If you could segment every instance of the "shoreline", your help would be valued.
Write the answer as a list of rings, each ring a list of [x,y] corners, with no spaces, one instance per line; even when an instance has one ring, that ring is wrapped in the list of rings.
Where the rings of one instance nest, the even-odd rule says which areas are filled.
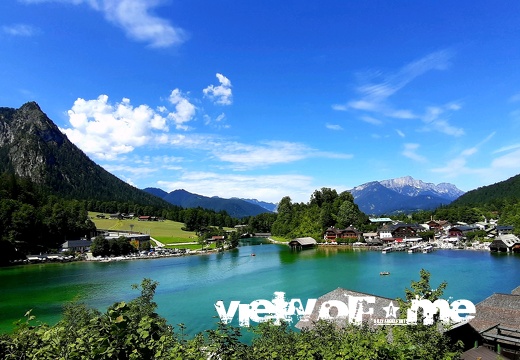
[[[155,251],[151,253],[134,255],[107,257],[93,257],[90,253],[86,253],[86,257],[82,259],[75,259],[57,260],[53,259],[38,261],[32,261],[26,260],[2,266],[0,268],[8,268],[14,266],[34,265],[81,262],[112,262],[138,260],[148,260],[164,258],[200,255],[207,255],[232,250],[227,248],[221,249],[193,250],[186,249],[186,251],[180,252],[169,252],[174,249],[165,248],[165,245],[154,239],[153,240],[156,244],[159,251]],[[452,244],[435,241],[427,243],[435,246],[435,250],[462,250],[490,252],[489,243],[479,243],[477,247],[471,246],[457,247]],[[375,246],[363,244],[365,245],[344,244],[317,243],[317,248],[350,248],[354,250],[373,251],[381,251],[385,246],[381,245]],[[278,241],[269,237],[265,239],[271,244],[288,245],[289,241]]]

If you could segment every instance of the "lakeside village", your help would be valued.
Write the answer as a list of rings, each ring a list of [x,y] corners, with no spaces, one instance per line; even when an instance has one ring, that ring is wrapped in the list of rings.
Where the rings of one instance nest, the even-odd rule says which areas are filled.
[[[520,253],[520,239],[514,235],[512,226],[500,226],[493,222],[488,222],[473,224],[450,224],[444,221],[431,221],[423,225],[394,222],[388,218],[370,219],[380,225],[378,231],[373,233],[361,233],[352,227],[344,229],[328,228],[319,243],[315,239],[308,237],[294,239],[286,243],[295,250],[318,246],[349,246],[388,253],[395,251],[428,252],[438,249],[467,249],[511,253]],[[452,324],[445,332],[446,336],[454,342],[461,341],[463,345],[463,352],[460,359],[520,359],[520,285],[508,293],[495,293],[474,306],[471,319]],[[373,327],[383,324],[397,324],[395,300],[374,295],[361,293],[342,288],[338,288],[317,299],[310,315],[300,320],[296,325],[297,329],[312,328],[314,323],[321,315],[320,308],[334,303],[337,311],[347,312],[346,308],[336,307],[348,298],[368,300],[374,311],[361,311],[362,321]],[[89,250],[92,243],[87,239],[66,241],[62,247],[67,252],[74,251],[83,259],[102,261],[114,261],[126,259],[151,258],[167,256],[181,256],[187,254],[199,254],[203,251],[169,249],[159,246],[149,251],[138,252],[125,257],[103,258],[93,258]],[[150,235],[127,232],[112,232],[104,231],[103,234],[109,239],[119,239],[122,234],[132,242],[153,241]],[[49,254],[47,258],[36,256],[34,261],[53,261]],[[270,234],[246,234],[250,236],[269,238]],[[211,237],[208,241],[225,241],[220,237]],[[477,233],[484,236],[478,239],[470,234]],[[244,227],[238,226],[234,231],[243,231]],[[435,308],[431,307],[427,310],[433,315]],[[427,238],[424,233],[433,234],[433,238]],[[337,316],[337,321],[342,321],[343,317]],[[445,311],[452,310],[449,304]],[[354,308],[358,309],[359,302]]]
[[[378,225],[378,231],[363,233],[351,226],[344,229],[330,227],[324,233],[323,238],[318,241],[310,237],[296,238],[284,243],[297,250],[319,246],[347,246],[369,250],[380,251],[384,254],[399,251],[428,253],[438,249],[463,249],[513,253],[520,253],[520,239],[513,234],[513,226],[499,225],[494,220],[470,224],[460,223],[452,224],[446,221],[438,220],[431,220],[424,224],[396,222],[389,218],[371,218],[370,221]],[[100,261],[114,261],[149,258],[203,254],[226,250],[229,246],[226,242],[226,236],[213,236],[205,240],[206,244],[217,243],[217,247],[210,249],[201,248],[196,250],[171,248],[166,246],[147,234],[130,231],[122,231],[98,230],[94,236],[102,236],[109,241],[114,241],[123,237],[138,250],[141,243],[150,242],[151,248],[144,250],[132,252],[128,255],[114,256],[93,256],[90,250],[93,241],[85,238],[65,241],[58,253],[50,254],[27,255],[22,263],[37,263],[59,261],[63,262],[77,260]],[[245,234],[240,237],[262,237],[274,242],[270,233]],[[138,221],[160,221],[161,219],[150,216],[141,216]],[[242,232],[247,226],[238,224],[233,231]],[[185,244],[197,244],[197,242],[190,242]]]

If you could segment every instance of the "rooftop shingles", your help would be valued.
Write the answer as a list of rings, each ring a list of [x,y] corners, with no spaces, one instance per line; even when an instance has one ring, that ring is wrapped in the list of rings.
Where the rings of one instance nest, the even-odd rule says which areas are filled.
[[[481,332],[498,324],[502,326],[520,330],[520,295],[495,293],[486,299],[476,305],[476,309],[475,318],[469,322],[472,327],[479,332]]]
[[[375,303],[366,303],[362,304],[364,313],[368,311],[368,307],[374,310],[374,315],[363,314],[362,321],[371,324],[370,319],[385,319],[387,315],[383,307],[388,307],[392,301],[394,307],[398,307],[398,302],[394,299],[386,298],[344,289],[345,288],[338,288],[318,298],[312,313],[308,318],[302,318],[295,326],[299,329],[308,328],[312,329],[314,327],[314,323],[318,321],[321,305],[326,302],[332,300],[340,301],[348,305],[349,296],[362,297],[375,297]],[[346,324],[347,319],[334,319],[335,323],[339,326],[347,325]],[[331,313],[332,316],[336,314]]]

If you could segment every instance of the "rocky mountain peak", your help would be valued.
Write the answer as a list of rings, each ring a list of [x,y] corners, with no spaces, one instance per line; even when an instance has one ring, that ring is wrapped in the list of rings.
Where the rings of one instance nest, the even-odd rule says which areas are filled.
[[[464,193],[453,184],[443,183],[436,185],[432,183],[427,183],[409,176],[380,181],[369,182],[355,187],[351,191],[356,203],[364,212],[374,214],[391,213],[397,211],[414,211],[424,209],[424,210],[434,208],[442,204],[446,204],[450,203]]]
[[[56,194],[70,198],[85,199],[95,198],[100,200],[121,201],[131,200],[137,203],[148,204],[159,204],[163,206],[167,203],[130,185],[125,183],[96,164],[91,160],[65,136],[48,116],[44,113],[36,102],[28,102],[17,109],[0,107],[0,173],[5,172],[12,173],[50,190]]]
[[[37,111],[43,113],[41,109],[37,103],[33,101],[32,102],[28,102],[21,106],[19,110],[22,112],[28,112]]]

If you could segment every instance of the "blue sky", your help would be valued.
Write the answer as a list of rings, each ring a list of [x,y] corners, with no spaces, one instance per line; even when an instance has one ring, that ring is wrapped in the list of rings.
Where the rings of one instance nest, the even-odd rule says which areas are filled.
[[[450,182],[465,191],[504,180],[520,173],[520,1],[403,1],[312,1],[88,0],[5,0],[0,3],[0,106],[17,108],[29,101],[35,101],[78,147],[107,170],[138,188],[158,187],[168,191],[181,189],[208,196],[255,198],[273,203],[288,195],[294,201],[308,201],[313,191],[326,186],[342,191],[367,182],[407,176],[433,183]]]

